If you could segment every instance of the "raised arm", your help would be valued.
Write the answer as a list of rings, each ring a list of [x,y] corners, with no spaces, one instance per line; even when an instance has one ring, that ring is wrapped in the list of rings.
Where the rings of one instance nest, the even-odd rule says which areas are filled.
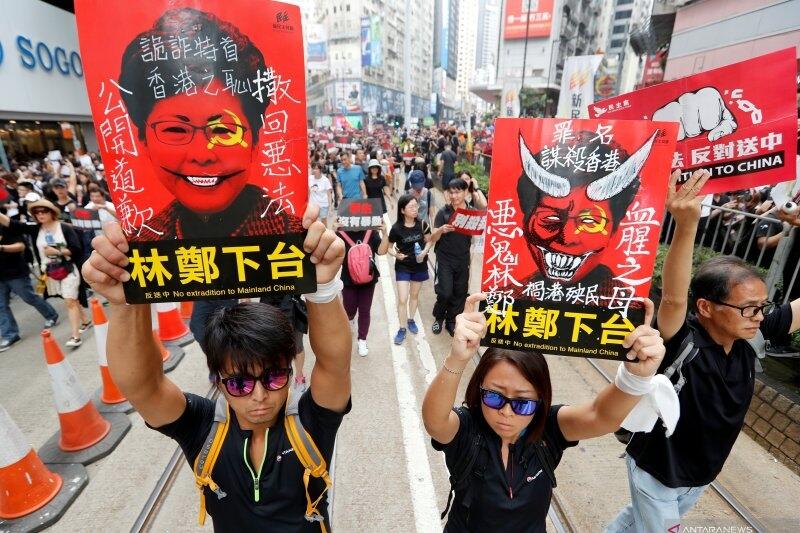
[[[118,223],[112,221],[104,226],[105,234],[94,238],[92,242],[94,251],[82,268],[82,275],[95,291],[108,299],[111,304],[107,342],[108,366],[112,377],[122,392],[147,423],[154,427],[159,427],[177,420],[185,410],[186,402],[182,391],[164,375],[161,354],[153,338],[151,324],[151,311],[149,305],[126,305],[122,284],[131,277],[124,269],[128,262],[126,255],[128,243]]]
[[[456,317],[456,324],[450,351],[438,373],[426,392],[422,406],[423,421],[427,432],[435,440],[443,444],[448,444],[453,440],[459,428],[459,418],[453,410],[455,399],[464,370],[476,352],[487,328],[485,316],[476,310],[478,302],[485,299],[485,294],[474,294],[467,298],[464,312]]]
[[[662,299],[659,307],[657,323],[659,331],[664,339],[668,341],[675,335],[684,323],[688,306],[688,296],[695,239],[701,212],[701,204],[703,197],[697,195],[711,175],[707,170],[697,170],[680,189],[676,190],[676,184],[681,172],[677,169],[670,177],[666,205],[675,222],[675,231],[662,270]]]
[[[332,230],[328,230],[321,221],[316,221],[319,206],[310,206],[304,217],[303,224],[308,230],[304,245],[305,250],[313,255],[311,261],[315,263],[318,287],[317,293],[306,295],[309,327],[309,339],[316,359],[311,376],[311,393],[316,404],[334,411],[343,412],[346,408],[351,394],[350,364],[352,340],[348,320],[339,295],[341,288],[338,273],[344,257],[344,243]]]
[[[601,436],[614,431],[619,428],[623,420],[639,401],[641,396],[629,394],[620,389],[615,382],[604,387],[592,401],[583,404],[563,406],[558,413],[558,421],[560,429],[567,440],[574,441]],[[636,378],[650,379],[656,373],[665,353],[664,343],[657,330],[650,326],[654,313],[654,303],[650,300],[645,298],[645,319],[644,324],[636,328],[626,339],[623,346],[629,349],[627,360],[635,362],[624,362],[625,369]]]

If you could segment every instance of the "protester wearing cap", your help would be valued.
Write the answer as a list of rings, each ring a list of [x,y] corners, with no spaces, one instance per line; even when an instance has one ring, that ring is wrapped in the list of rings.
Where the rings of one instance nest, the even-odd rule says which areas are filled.
[[[368,170],[368,175],[364,182],[367,198],[380,199],[383,213],[387,212],[385,197],[391,195],[391,189],[383,173],[382,166],[376,158],[369,161]]]
[[[77,206],[75,196],[68,191],[66,180],[60,178],[55,178],[49,182],[54,202],[54,204],[61,210],[61,219],[68,223],[69,220],[69,212],[73,211]]]
[[[37,201],[41,199],[41,195],[35,191],[35,187],[33,182],[27,179],[22,179],[17,182],[17,193],[19,197],[19,208],[20,220],[27,220],[32,218],[28,211],[28,205],[32,202]]]
[[[361,166],[357,165],[353,165],[350,153],[345,152],[341,156],[341,165],[337,171],[337,194],[339,199],[350,198],[362,199],[366,197],[366,189],[364,184],[365,174]]]
[[[429,224],[433,219],[435,212],[432,200],[432,191],[425,186],[425,177],[422,171],[418,170],[413,170],[409,175],[408,182],[410,186],[409,193],[417,200],[418,206],[418,212],[417,216],[419,220]]]
[[[48,200],[41,199],[28,204],[29,213],[36,219],[37,225],[30,225],[11,220],[5,215],[0,214],[0,224],[11,227],[16,231],[28,233],[35,243],[34,254],[42,272],[46,274],[46,297],[61,296],[68,310],[71,328],[71,338],[66,342],[66,346],[77,347],[82,344],[81,334],[91,326],[91,322],[79,301],[81,280],[78,266],[82,253],[81,239],[71,225],[59,221],[60,209]]]

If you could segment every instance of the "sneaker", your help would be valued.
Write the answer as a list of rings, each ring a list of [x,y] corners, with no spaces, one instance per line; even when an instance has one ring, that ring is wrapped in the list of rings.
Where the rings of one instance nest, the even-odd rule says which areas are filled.
[[[83,333],[92,327],[92,323],[90,319],[89,321],[82,323],[79,328],[79,333]]]
[[[14,344],[18,342],[22,339],[18,336],[10,340],[8,339],[2,339],[0,342],[0,352],[3,352],[9,349]]]
[[[57,325],[59,320],[59,316],[58,315],[53,319],[47,319],[44,324],[44,329],[51,329]]]
[[[435,320],[432,326],[432,331],[435,335],[439,335],[441,332],[443,328],[443,321],[441,320]]]
[[[447,322],[445,326],[446,331],[448,332],[451,337],[453,337],[454,336],[455,324],[454,322]]]
[[[397,333],[394,338],[394,344],[398,345],[402,344],[405,339],[406,335],[406,328],[399,328],[398,332]]]
[[[418,327],[413,319],[409,319],[407,322],[408,330],[411,333],[416,335],[419,331]]]
[[[65,344],[65,346],[76,348],[82,345],[82,341],[80,338],[76,337],[71,337]]]
[[[358,354],[362,357],[364,357],[368,355],[369,349],[368,351],[367,341],[364,339],[359,339],[358,342]]]

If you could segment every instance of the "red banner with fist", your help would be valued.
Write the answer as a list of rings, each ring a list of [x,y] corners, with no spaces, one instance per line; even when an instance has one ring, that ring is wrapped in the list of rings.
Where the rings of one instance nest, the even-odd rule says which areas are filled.
[[[693,171],[703,167],[713,174],[703,190],[704,194],[723,192],[794,180],[796,175],[797,135],[796,84],[797,66],[794,47],[745,61],[643,89],[598,102],[588,107],[591,118],[616,119],[644,119],[679,122],[677,148],[672,161],[672,169],[682,169],[681,181],[687,180]]]

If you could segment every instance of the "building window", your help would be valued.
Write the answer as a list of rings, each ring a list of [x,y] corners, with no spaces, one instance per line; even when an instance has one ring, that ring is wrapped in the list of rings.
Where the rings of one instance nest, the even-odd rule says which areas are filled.
[[[626,25],[624,24],[622,25],[617,25],[613,27],[613,29],[612,33],[615,34],[624,34],[626,31]]]
[[[622,40],[616,39],[611,41],[610,48],[614,49],[617,48],[623,47],[625,44],[625,40]]]
[[[629,9],[627,10],[618,11],[615,15],[615,20],[618,20],[630,18],[633,11]]]
[[[618,0],[617,2],[617,6],[625,5],[633,3],[633,0]]]
[[[350,4],[346,4],[346,11],[349,12],[350,12]]]

